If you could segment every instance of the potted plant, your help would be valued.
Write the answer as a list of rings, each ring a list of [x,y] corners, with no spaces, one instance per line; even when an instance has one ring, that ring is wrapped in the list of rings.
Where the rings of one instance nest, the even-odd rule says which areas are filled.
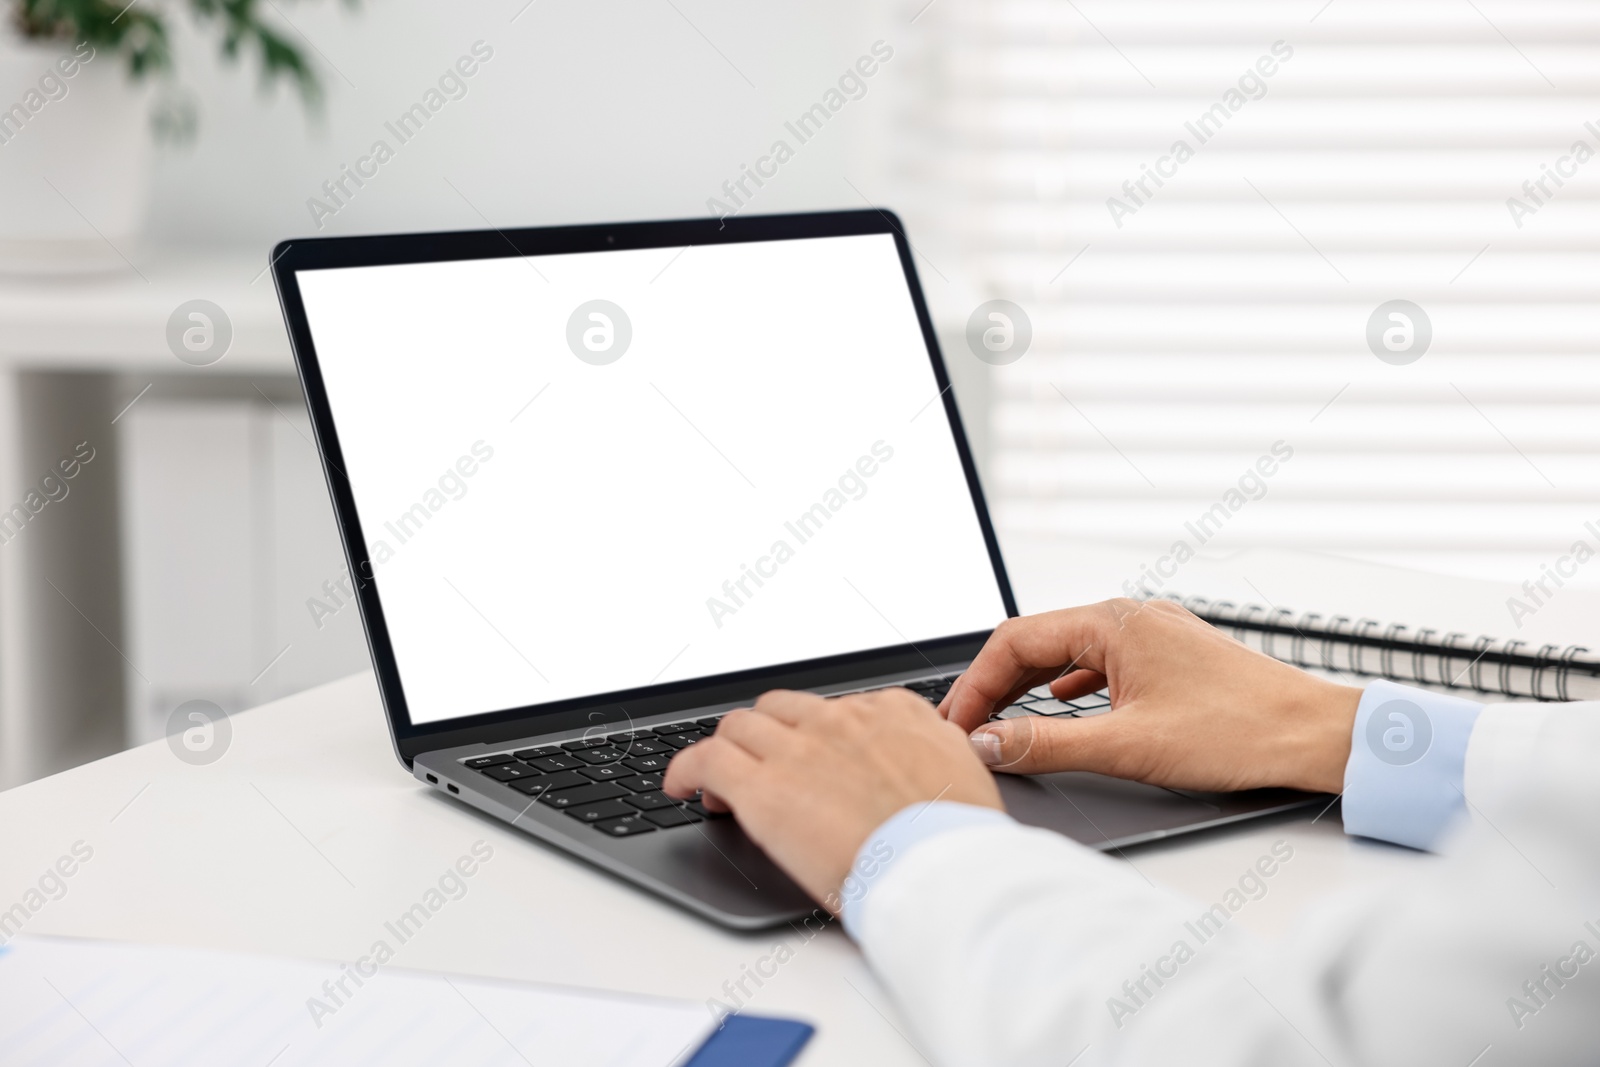
[[[0,0],[0,41],[0,271],[29,274],[127,268],[127,260],[142,228],[148,197],[152,134],[174,140],[191,136],[195,127],[194,108],[177,84],[170,23],[176,12],[186,10],[201,31],[218,37],[222,57],[231,63],[253,57],[265,86],[289,81],[309,107],[321,99],[319,77],[297,42],[263,17],[264,0],[175,0],[160,8],[145,0]]]

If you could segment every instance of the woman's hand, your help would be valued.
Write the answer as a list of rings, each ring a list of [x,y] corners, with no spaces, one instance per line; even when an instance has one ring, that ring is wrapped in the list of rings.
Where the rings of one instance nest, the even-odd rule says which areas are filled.
[[[1167,786],[1216,792],[1278,785],[1330,793],[1341,793],[1360,690],[1323,680],[1251,650],[1172,602],[1119,600],[1005,621],[995,632],[940,705],[940,713],[967,732],[981,759],[995,770],[1017,773],[1083,770]],[[989,724],[988,717],[1034,687],[1047,683],[1056,697],[1067,700],[1108,687],[1113,711],[1086,719],[1022,717]]]
[[[763,695],[752,709],[732,711],[722,718],[713,737],[683,750],[671,760],[664,785],[666,793],[682,798],[702,789],[708,808],[733,811],[743,830],[815,899],[837,914],[841,905],[839,891],[863,842],[890,817],[913,804],[944,800],[1001,809],[997,783],[969,746],[964,731],[941,719],[929,702],[901,688],[826,699],[806,692],[776,691]]]

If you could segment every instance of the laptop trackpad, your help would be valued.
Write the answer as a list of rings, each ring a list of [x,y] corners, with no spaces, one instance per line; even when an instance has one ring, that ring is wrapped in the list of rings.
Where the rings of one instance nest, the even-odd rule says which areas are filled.
[[[1157,787],[1085,772],[1064,772],[1031,776],[996,775],[1007,811],[1018,821],[1031,826],[1050,829],[1092,847],[1102,848],[1210,822],[1224,815],[1220,806]]]

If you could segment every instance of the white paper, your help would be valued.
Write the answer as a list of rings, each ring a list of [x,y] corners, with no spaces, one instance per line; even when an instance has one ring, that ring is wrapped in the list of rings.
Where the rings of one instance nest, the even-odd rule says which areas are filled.
[[[357,983],[350,968],[337,965],[187,949],[50,938],[18,938],[0,949],[0,1064],[50,1067],[300,1067],[365,1064],[399,1067],[451,1064],[516,1067],[567,1065],[590,1067],[664,1067],[685,1062],[708,1036],[715,1023],[703,1006],[689,1002],[382,968]]]

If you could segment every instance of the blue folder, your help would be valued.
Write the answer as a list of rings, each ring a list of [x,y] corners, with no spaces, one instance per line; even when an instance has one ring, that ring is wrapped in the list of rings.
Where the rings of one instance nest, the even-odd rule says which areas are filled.
[[[736,1014],[730,1014],[686,1063],[684,1067],[783,1067],[791,1062],[814,1033],[814,1026],[791,1020]]]

